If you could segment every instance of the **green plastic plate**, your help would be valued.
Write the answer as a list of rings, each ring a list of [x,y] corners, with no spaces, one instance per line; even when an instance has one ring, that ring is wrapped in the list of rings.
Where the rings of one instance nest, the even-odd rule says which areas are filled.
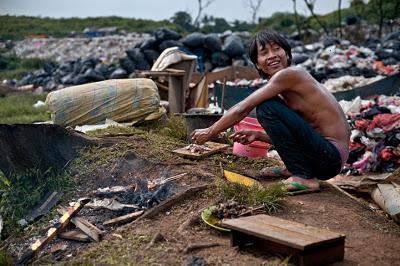
[[[217,207],[215,206],[211,206],[207,208],[206,208],[202,211],[201,216],[202,220],[208,225],[214,228],[223,232],[229,232],[232,230],[218,226],[220,219],[216,217],[212,214],[212,210]]]

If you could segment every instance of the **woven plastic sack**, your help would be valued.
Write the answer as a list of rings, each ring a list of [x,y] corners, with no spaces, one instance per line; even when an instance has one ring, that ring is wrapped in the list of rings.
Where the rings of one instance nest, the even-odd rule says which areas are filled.
[[[141,78],[136,79],[115,79],[75,86],[51,92],[47,96],[46,101],[46,105],[51,114],[51,118],[54,124],[65,126],[71,126],[103,123],[107,119],[111,119],[117,122],[130,122],[135,123],[142,120],[147,120],[158,119],[165,113],[165,109],[160,106],[160,100],[156,84],[151,79]]]

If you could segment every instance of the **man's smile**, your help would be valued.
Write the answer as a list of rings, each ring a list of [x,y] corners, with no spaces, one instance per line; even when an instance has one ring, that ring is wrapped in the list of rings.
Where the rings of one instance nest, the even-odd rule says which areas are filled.
[[[276,61],[273,61],[267,64],[267,66],[274,66],[279,64],[281,62],[278,60],[274,60]]]

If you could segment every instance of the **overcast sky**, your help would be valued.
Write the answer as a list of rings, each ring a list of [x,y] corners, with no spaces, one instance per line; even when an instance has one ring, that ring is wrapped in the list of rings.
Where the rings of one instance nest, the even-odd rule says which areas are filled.
[[[0,0],[0,14],[37,16],[58,18],[63,17],[84,17],[107,16],[114,15],[124,17],[158,20],[169,19],[178,11],[185,11],[192,15],[193,20],[196,16],[198,8],[198,0]],[[232,21],[237,19],[243,21],[250,21],[251,13],[245,6],[244,1],[251,1],[249,0],[216,0],[204,10],[203,14],[213,15],[215,17],[222,17],[228,21]],[[264,0],[257,16],[266,17],[278,11],[283,12],[287,11],[292,12],[293,8],[293,4],[292,0]],[[337,9],[338,4],[338,0],[316,0],[315,12],[319,14],[324,14]],[[304,4],[304,0],[297,0],[297,8],[299,13],[308,15],[309,14]],[[348,7],[350,0],[342,0],[342,7]]]

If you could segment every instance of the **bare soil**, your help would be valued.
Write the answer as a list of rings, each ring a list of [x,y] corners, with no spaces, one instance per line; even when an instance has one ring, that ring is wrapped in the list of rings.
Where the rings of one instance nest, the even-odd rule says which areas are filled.
[[[200,263],[205,261],[210,265],[285,265],[278,263],[286,258],[278,254],[271,254],[266,250],[260,250],[252,248],[240,249],[230,246],[230,236],[207,226],[198,218],[203,209],[216,203],[218,199],[214,185],[214,180],[221,177],[217,158],[234,159],[228,152],[223,155],[217,155],[197,161],[183,158],[173,155],[162,161],[155,158],[151,161],[142,158],[136,153],[135,149],[131,149],[122,159],[116,161],[96,175],[80,180],[76,195],[85,196],[91,191],[98,188],[117,185],[133,185],[136,178],[156,179],[167,172],[169,176],[185,172],[190,173],[175,183],[178,192],[197,185],[210,184],[210,188],[200,192],[168,209],[161,212],[153,218],[136,221],[121,226],[107,227],[102,226],[102,220],[109,218],[111,214],[107,212],[97,213],[82,210],[82,215],[106,232],[101,242],[81,243],[56,239],[42,252],[34,264],[39,265],[53,264],[98,265],[206,265]],[[370,210],[328,186],[322,184],[320,192],[286,197],[282,209],[272,215],[289,220],[346,234],[344,260],[334,265],[400,265],[400,227],[386,217],[383,212]],[[115,140],[133,141],[143,149],[152,149],[148,142],[136,137],[122,137]],[[207,244],[218,244],[218,246],[200,249],[185,253],[185,248],[193,244]],[[63,251],[50,253],[50,248],[58,243],[65,243],[68,247]],[[241,170],[251,169],[251,165],[240,166]],[[275,181],[263,181],[267,184]],[[152,239],[158,234],[157,240]]]

